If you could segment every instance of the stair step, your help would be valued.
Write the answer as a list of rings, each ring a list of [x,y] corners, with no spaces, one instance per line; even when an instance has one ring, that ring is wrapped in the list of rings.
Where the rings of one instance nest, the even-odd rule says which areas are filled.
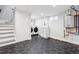
[[[15,39],[15,37],[12,37],[8,38],[0,39],[0,41],[11,40],[11,39]]]
[[[14,25],[0,25],[0,44],[4,44],[9,43],[15,41],[15,35],[14,30],[15,32],[14,27]]]
[[[13,29],[0,29],[0,31],[3,31],[6,30],[4,31],[9,30],[15,30]]]
[[[0,31],[0,33],[12,32],[14,32],[14,30],[7,30],[3,31]]]
[[[0,45],[2,44],[11,43],[9,42],[14,42],[16,40],[12,39],[7,39],[9,40],[0,40]]]
[[[15,34],[13,32],[12,34],[8,34],[0,35],[0,37],[12,36]]]
[[[14,29],[14,27],[0,27],[0,29]]]
[[[0,37],[0,41],[2,39],[12,38],[13,37],[14,38],[16,36],[12,35],[10,36],[8,36]]]
[[[0,25],[0,27],[14,27],[14,25]]]
[[[5,33],[0,33],[0,35],[10,34],[14,34],[14,32],[3,32]]]

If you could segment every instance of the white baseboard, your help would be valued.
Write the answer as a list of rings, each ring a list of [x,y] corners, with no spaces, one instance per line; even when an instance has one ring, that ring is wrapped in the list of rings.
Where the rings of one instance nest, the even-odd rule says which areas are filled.
[[[13,44],[21,42],[26,41],[26,40],[22,40],[20,41],[16,41],[3,44],[0,45],[0,47],[1,47]],[[31,40],[32,39],[27,39],[27,40]]]
[[[74,40],[76,39],[72,40],[72,39],[60,38],[52,36],[49,37],[52,38],[56,38],[54,39],[58,40],[70,43],[74,44],[79,45],[79,41]]]

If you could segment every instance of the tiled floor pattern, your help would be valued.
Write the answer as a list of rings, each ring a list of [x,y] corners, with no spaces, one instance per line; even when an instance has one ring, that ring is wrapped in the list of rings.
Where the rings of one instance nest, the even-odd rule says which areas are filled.
[[[60,41],[52,39],[45,39],[39,36],[32,36],[32,40],[29,40],[22,42],[10,45],[2,47],[0,47],[0,54],[75,54],[79,53],[79,46],[77,45],[72,44],[65,42]]]

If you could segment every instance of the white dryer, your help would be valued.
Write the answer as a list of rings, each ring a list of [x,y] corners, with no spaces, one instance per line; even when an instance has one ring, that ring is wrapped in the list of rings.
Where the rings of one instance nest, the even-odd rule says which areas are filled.
[[[34,34],[38,34],[38,27],[34,27]]]
[[[34,26],[35,27],[31,27],[31,35],[35,35],[38,34],[39,30],[38,27]]]

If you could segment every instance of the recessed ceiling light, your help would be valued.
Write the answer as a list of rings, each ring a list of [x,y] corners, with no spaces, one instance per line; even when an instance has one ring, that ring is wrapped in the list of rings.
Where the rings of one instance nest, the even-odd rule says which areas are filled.
[[[31,19],[35,19],[36,17],[37,16],[31,15]]]
[[[51,17],[50,16],[50,20],[53,20],[55,18]]]
[[[54,20],[58,20],[58,16],[52,16],[54,17],[50,17],[50,21]]]
[[[56,5],[52,5],[52,7],[56,7]]]
[[[42,16],[44,16],[44,13],[39,14]]]
[[[58,20],[58,16],[55,16],[54,19],[57,20]]]

